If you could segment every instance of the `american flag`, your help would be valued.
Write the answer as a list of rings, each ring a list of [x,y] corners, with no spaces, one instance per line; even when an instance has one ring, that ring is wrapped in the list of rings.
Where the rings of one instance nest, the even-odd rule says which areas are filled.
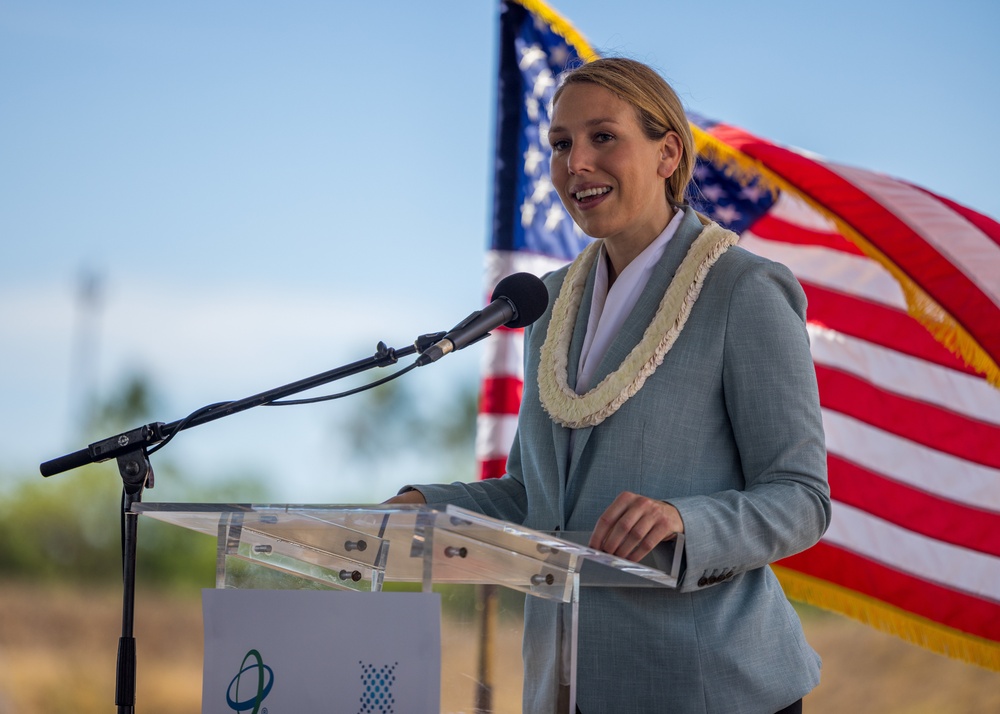
[[[689,114],[699,153],[691,202],[699,210],[741,235],[740,246],[789,266],[802,284],[809,301],[807,318],[826,432],[833,511],[832,526],[818,545],[774,566],[789,597],[839,612],[938,652],[1000,671],[1000,351],[1000,223],[924,189],[881,174],[842,165],[758,138],[738,128]],[[563,210],[549,177],[548,107],[561,70],[597,56],[574,28],[540,0],[501,0],[493,239],[486,266],[487,295],[503,276],[520,270],[541,274],[569,262],[588,242]],[[520,331],[503,330],[487,341],[476,448],[483,478],[501,476],[514,431],[521,393],[523,350]]]

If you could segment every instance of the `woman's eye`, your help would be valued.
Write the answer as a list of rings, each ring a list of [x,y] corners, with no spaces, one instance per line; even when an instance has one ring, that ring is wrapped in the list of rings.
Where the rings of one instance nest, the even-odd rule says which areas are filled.
[[[558,152],[563,151],[569,148],[569,142],[566,140],[557,140],[552,142],[551,146],[553,151]]]
[[[601,132],[596,134],[594,138],[595,142],[600,143],[605,143],[613,139],[615,137],[611,134],[606,132]]]

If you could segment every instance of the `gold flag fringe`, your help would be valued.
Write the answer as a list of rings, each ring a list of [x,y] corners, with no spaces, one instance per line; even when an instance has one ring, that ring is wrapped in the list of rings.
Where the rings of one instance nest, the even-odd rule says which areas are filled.
[[[899,266],[873,245],[846,221],[769,169],[761,162],[733,148],[696,126],[691,125],[697,152],[743,186],[753,184],[774,194],[779,191],[787,191],[797,196],[817,212],[832,221],[843,236],[854,244],[868,257],[882,265],[900,285],[910,315],[926,328],[941,345],[962,359],[964,363],[983,375],[991,385],[1000,389],[1000,367],[994,359],[961,324],[915,283]]]
[[[577,53],[584,62],[589,62],[599,57],[584,36],[567,20],[542,0],[513,0],[531,13],[543,20],[554,32],[565,39],[573,46]]]
[[[989,640],[945,626],[851,590],[781,566],[772,566],[788,598],[840,614],[885,633],[892,635],[941,655],[960,660],[1000,673],[1000,643]]]

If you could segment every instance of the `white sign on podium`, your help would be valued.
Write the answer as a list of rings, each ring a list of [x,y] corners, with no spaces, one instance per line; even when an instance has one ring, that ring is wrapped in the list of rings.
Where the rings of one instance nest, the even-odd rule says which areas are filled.
[[[205,646],[202,713],[207,714],[293,714],[297,712],[322,712],[350,714],[389,714],[393,712],[436,714],[440,711],[441,603],[437,593],[390,593],[350,594],[311,590],[248,590],[220,589],[203,591]]]

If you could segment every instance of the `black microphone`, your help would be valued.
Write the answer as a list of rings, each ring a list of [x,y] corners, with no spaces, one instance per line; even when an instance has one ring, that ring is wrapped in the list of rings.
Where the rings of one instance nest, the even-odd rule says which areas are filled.
[[[417,366],[423,366],[436,361],[450,352],[459,350],[487,336],[489,332],[501,326],[516,328],[523,327],[536,321],[544,312],[548,303],[548,291],[541,279],[530,273],[516,273],[506,277],[495,287],[489,306],[473,313],[449,331],[442,339],[422,353],[416,362]]]

